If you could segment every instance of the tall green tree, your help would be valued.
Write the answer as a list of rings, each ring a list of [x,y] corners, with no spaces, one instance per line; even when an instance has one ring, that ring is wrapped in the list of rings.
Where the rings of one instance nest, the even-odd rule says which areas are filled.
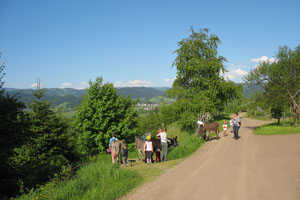
[[[26,136],[27,125],[26,116],[24,112],[25,105],[23,103],[19,102],[17,98],[13,96],[5,95],[3,86],[4,82],[2,80],[5,74],[3,72],[5,66],[3,61],[0,65],[0,186],[0,198],[5,196],[8,197],[15,195],[18,191],[18,174],[11,162],[11,158],[14,153],[14,148],[19,146],[22,142]],[[1,59],[1,53],[0,56]]]
[[[182,110],[192,113],[196,117],[199,112],[206,112],[215,113],[224,109],[227,103],[240,96],[241,92],[241,88],[239,88],[231,81],[226,81],[222,75],[226,70],[224,64],[226,58],[218,54],[218,46],[221,42],[217,35],[209,34],[209,29],[204,29],[197,32],[191,27],[191,35],[188,37],[178,42],[179,47],[175,52],[177,56],[173,64],[177,70],[177,75],[172,87],[168,92],[168,95],[177,98],[178,105],[182,106]]]
[[[136,117],[137,115],[133,108],[132,103],[129,97],[125,98],[117,95],[117,90],[109,83],[102,84],[103,79],[99,76],[95,82],[89,82],[90,87],[86,92],[82,104],[77,113],[76,118],[76,125],[78,132],[78,142],[81,148],[82,153],[88,156],[103,150],[108,147],[108,141],[112,133],[115,133],[116,137],[123,140],[126,142],[133,142],[134,137],[137,133]]]
[[[34,94],[37,99],[30,105],[29,120],[29,129],[30,133],[26,139],[20,147],[14,149],[15,155],[12,159],[15,167],[20,175],[19,182],[22,190],[30,189],[38,184],[41,184],[49,180],[49,177],[52,177],[61,170],[62,166],[67,165],[68,161],[68,157],[70,150],[67,133],[67,126],[57,116],[55,112],[51,107],[50,103],[46,101],[41,101],[44,92],[40,89],[38,83],[38,87]]]
[[[293,94],[300,89],[300,46],[298,46],[293,50],[286,46],[282,46],[284,47],[279,47],[278,52],[275,57],[275,62],[263,62],[259,64],[259,66],[250,71],[250,73],[245,77],[245,81],[249,84],[253,83],[258,84],[262,86],[264,90],[264,96],[271,107],[290,107],[292,112],[294,116],[294,124],[296,124],[297,110],[297,106]]]

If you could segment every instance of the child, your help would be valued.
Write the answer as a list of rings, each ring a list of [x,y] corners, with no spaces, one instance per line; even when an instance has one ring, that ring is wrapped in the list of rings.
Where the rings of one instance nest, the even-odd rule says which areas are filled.
[[[223,128],[223,132],[225,138],[227,136],[226,131],[227,133],[227,121],[224,121]]]
[[[124,144],[123,149],[123,163],[126,167],[128,157],[128,153],[127,144]]]
[[[233,131],[233,127],[232,120],[230,120],[230,133],[234,132]]]
[[[153,152],[153,145],[151,140],[151,136],[149,135],[145,138],[147,139],[144,146],[144,151],[146,156],[146,160],[148,165],[151,164],[151,160]]]
[[[158,148],[155,153],[156,153],[156,162],[161,162],[160,157],[160,150]]]

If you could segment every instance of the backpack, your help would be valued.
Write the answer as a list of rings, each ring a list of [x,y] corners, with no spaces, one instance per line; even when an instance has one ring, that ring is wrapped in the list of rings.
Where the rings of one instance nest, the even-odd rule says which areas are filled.
[[[240,118],[238,119],[240,120],[239,124],[241,127],[242,122]]]

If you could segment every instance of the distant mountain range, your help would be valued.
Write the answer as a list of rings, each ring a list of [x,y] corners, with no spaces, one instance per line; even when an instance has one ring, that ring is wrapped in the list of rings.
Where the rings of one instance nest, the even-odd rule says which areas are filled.
[[[240,83],[243,87],[243,92],[245,97],[248,98],[254,93],[260,91],[264,90],[263,89],[262,87],[255,84],[253,84],[249,85],[244,83]]]
[[[84,94],[85,94],[86,90],[80,90],[69,88],[63,88],[65,89],[57,88],[45,88],[45,93],[42,100],[46,100],[50,102],[54,107],[59,106],[67,103],[67,108],[73,109],[81,103]],[[153,98],[160,96],[164,96],[165,92],[168,88],[166,87],[125,87],[123,88],[117,88],[117,94],[125,97],[129,96],[133,99],[139,99],[143,103],[147,103]],[[5,93],[10,95],[14,95],[19,98],[19,100],[23,102],[28,106],[35,98],[33,95],[33,89],[25,89],[5,88]]]
[[[49,101],[52,105],[56,107],[62,105],[69,109],[73,109],[81,103],[84,94],[85,94],[86,90],[80,90],[68,88],[60,89],[62,88],[49,88],[51,89],[46,88],[44,97],[41,99]],[[157,97],[161,97],[165,95],[165,91],[170,88],[166,87],[125,87],[121,88],[117,88],[118,95],[121,95],[125,97],[129,96],[133,99],[139,99],[140,103],[152,103],[153,101],[157,101]],[[32,94],[34,89],[25,89],[5,88],[5,93],[10,95],[14,95],[18,97],[20,101],[24,102],[27,106],[36,98]],[[250,85],[242,84],[244,90],[244,94],[247,98],[256,91],[262,90],[260,89],[262,88],[255,85]]]

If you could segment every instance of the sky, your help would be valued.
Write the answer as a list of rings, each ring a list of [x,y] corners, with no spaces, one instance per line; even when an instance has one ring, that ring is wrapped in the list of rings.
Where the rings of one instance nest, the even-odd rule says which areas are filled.
[[[178,42],[190,35],[191,26],[197,31],[204,28],[209,28],[211,34],[216,34],[222,42],[218,48],[219,55],[225,56],[228,61],[224,63],[228,71],[224,77],[235,82],[243,82],[243,78],[262,61],[273,61],[279,46],[286,45],[293,49],[300,44],[300,0],[267,0],[263,1],[251,0],[212,0],[208,1],[196,0],[125,0],[85,0],[0,0],[0,50],[2,54],[0,62],[5,61],[4,78],[4,88],[34,88],[38,77],[41,81],[41,86],[47,88],[74,88],[79,89],[88,88],[88,81],[95,81],[97,76],[102,76],[105,82],[113,83],[117,87],[130,87],[134,86],[153,87],[170,87],[176,76],[176,67],[171,66],[176,57],[175,50],[179,47]]]

